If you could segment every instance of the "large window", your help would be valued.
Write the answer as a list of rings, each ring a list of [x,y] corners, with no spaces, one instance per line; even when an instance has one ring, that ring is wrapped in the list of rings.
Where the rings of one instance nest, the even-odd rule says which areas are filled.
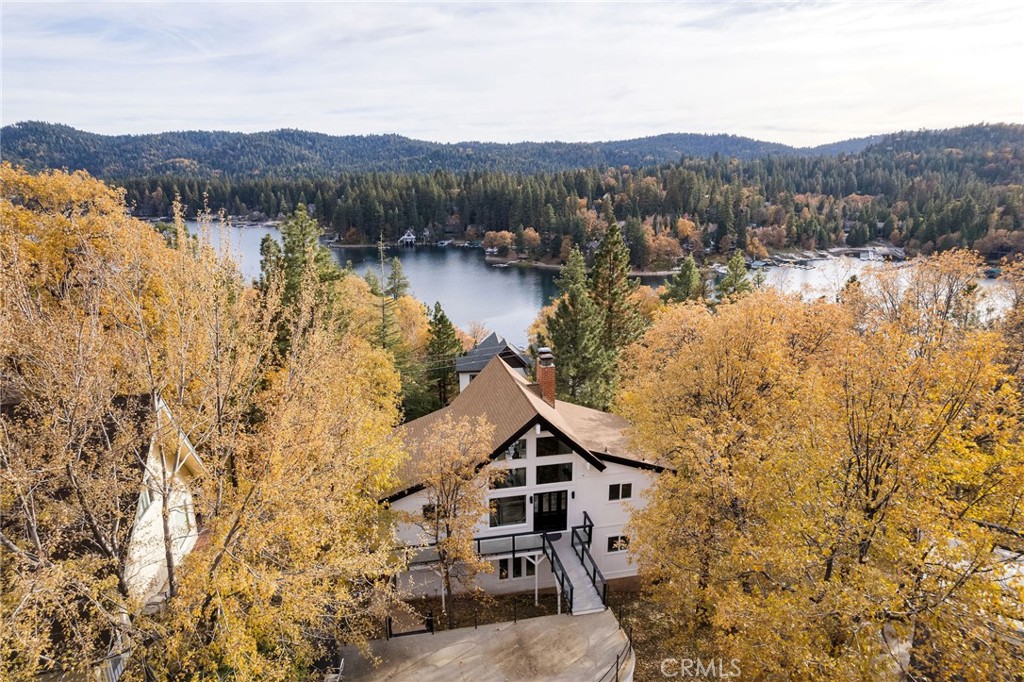
[[[492,483],[492,488],[496,489],[521,487],[526,485],[526,467],[518,467],[500,471],[496,476]]]
[[[526,523],[526,495],[496,498],[490,500],[490,517],[489,526],[494,527]]]
[[[555,437],[545,437],[537,439],[536,444],[538,457],[566,454],[570,454],[572,451],[568,446]]]
[[[621,484],[611,484],[609,487],[609,496],[608,498],[610,501],[624,499],[630,499],[632,496],[632,483],[623,483]]]
[[[536,466],[537,485],[572,481],[572,462],[558,464],[544,465]]]
[[[526,456],[526,440],[520,439],[510,445],[507,450],[507,459],[524,459]]]

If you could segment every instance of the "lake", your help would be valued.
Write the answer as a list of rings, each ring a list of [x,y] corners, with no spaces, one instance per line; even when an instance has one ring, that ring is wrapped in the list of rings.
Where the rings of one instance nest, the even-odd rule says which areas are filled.
[[[482,249],[425,247],[397,248],[388,249],[386,258],[398,255],[414,296],[431,307],[437,301],[456,325],[466,331],[474,321],[518,344],[526,345],[528,327],[541,309],[556,295],[556,271],[522,267],[494,267],[486,263]],[[803,292],[805,296],[834,297],[849,277],[879,263],[844,257],[811,261],[811,269],[775,267],[764,270],[766,283],[785,292]],[[227,246],[246,277],[254,279],[259,275],[259,243],[267,234],[279,239],[279,231],[271,226],[226,227],[214,222],[209,229],[214,246]],[[371,268],[380,278],[380,268],[375,247],[331,248],[336,260],[343,265],[348,261],[361,275]],[[642,277],[643,283],[658,286],[665,277]],[[194,233],[199,229],[196,223],[190,221],[187,228]],[[981,280],[986,289],[994,285],[993,280]]]

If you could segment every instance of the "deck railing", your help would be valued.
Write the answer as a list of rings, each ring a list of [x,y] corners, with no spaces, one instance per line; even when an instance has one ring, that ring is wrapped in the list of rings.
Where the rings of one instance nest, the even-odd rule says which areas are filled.
[[[601,598],[602,604],[607,606],[608,592],[608,585],[606,580],[597,565],[589,550],[591,544],[593,532],[593,523],[588,514],[584,510],[584,521],[582,525],[572,527],[571,546],[579,559],[588,576]]]
[[[514,560],[518,555],[535,554],[543,550],[543,533],[526,532],[473,538],[477,555],[484,557],[502,555],[510,555]],[[407,566],[432,563],[440,560],[434,544],[414,546],[402,548]]]
[[[565,601],[568,613],[572,614],[573,594],[573,585],[547,533],[542,534],[542,550],[549,561],[554,575],[560,589],[560,596]]]

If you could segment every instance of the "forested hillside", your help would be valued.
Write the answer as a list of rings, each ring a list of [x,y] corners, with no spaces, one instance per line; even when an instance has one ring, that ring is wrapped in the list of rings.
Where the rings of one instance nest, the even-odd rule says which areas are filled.
[[[703,157],[720,156],[751,159],[769,155],[812,155],[859,151],[878,138],[863,138],[811,148],[799,148],[732,135],[670,134],[621,141],[568,143],[562,142],[530,142],[503,144],[471,141],[446,144],[416,140],[397,135],[335,136],[296,130],[247,133],[192,131],[142,135],[105,136],[81,131],[68,126],[36,122],[24,122],[4,127],[0,139],[3,159],[31,170],[58,168],[87,171],[92,175],[106,179],[168,174],[199,178],[227,175],[234,178],[283,177],[322,177],[344,172],[429,172],[439,169],[460,173],[470,171],[536,172],[623,165],[637,166],[679,161],[682,155]]]
[[[317,178],[199,178],[172,174],[120,180],[139,215],[165,216],[177,194],[192,213],[201,207],[205,194],[211,207],[237,215],[272,219],[305,203],[325,228],[350,243],[397,239],[407,228],[428,229],[435,236],[482,238],[486,232],[509,232],[522,255],[563,260],[571,243],[588,244],[598,239],[611,221],[623,221],[635,266],[644,267],[673,256],[679,249],[712,247],[724,253],[737,246],[757,255],[769,248],[859,245],[880,237],[913,250],[932,251],[967,245],[993,257],[1024,249],[1024,125],[979,125],[959,129],[891,134],[857,154],[833,156],[772,156],[752,160],[688,157],[678,162],[645,166],[606,166],[530,175],[499,172],[349,173]]]

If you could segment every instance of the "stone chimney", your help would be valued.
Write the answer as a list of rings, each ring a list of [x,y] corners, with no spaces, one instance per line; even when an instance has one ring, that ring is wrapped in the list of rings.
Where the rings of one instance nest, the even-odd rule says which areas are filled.
[[[538,349],[538,365],[536,371],[537,383],[539,384],[541,396],[547,403],[553,407],[555,406],[555,372],[554,357],[550,348],[544,347]]]

